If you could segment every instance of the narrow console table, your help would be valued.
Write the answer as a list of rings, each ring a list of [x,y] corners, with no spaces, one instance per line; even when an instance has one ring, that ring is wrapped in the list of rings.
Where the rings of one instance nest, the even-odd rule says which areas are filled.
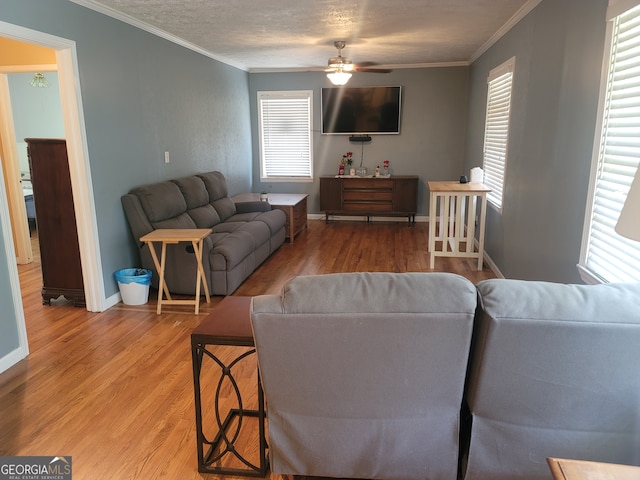
[[[191,334],[191,341],[195,403],[198,460],[198,471],[202,473],[213,473],[221,475],[238,475],[256,477],[265,477],[268,467],[267,445],[265,431],[265,406],[259,374],[257,376],[257,409],[247,409],[244,405],[240,390],[234,377],[235,367],[241,371],[241,362],[255,353],[254,342],[250,320],[250,307],[251,297],[227,296],[213,309],[210,314]],[[257,418],[258,424],[258,438],[247,443],[243,426],[246,417]],[[230,359],[216,355],[217,350],[211,346],[228,346],[251,347]],[[207,387],[205,378],[211,378],[211,370],[219,370],[218,378],[214,398],[203,398],[202,390]],[[238,407],[229,409],[226,417],[221,411],[226,395],[236,399],[231,401]],[[215,421],[205,418],[203,411],[207,411],[215,417]],[[237,441],[241,436],[245,441],[244,445],[249,448],[240,448]],[[204,431],[214,425],[211,439]],[[203,402],[205,407],[213,405],[213,413],[211,408],[203,408]],[[256,451],[255,444],[257,444],[257,454],[259,458],[255,459]],[[213,391],[212,385],[208,389]]]
[[[371,216],[404,216],[408,218],[410,224],[414,223],[417,210],[418,176],[362,177],[341,176],[343,177],[320,177],[320,210],[324,212],[328,221],[330,215],[347,215],[366,216],[368,222]]]
[[[285,229],[285,235],[292,244],[296,235],[303,230],[307,228],[307,194],[269,193],[267,199],[272,208],[282,210],[285,214],[286,218]],[[260,194],[254,193],[246,193],[231,197],[234,202],[260,201]]]
[[[430,191],[429,238],[430,268],[434,269],[435,257],[462,257],[477,258],[479,272],[483,267],[485,220],[486,209],[487,203],[486,194],[491,191],[486,185],[479,183],[440,182],[430,181],[428,185]],[[478,252],[474,248],[476,218],[478,222]],[[441,242],[441,250],[437,249],[436,242]],[[477,202],[481,204],[479,210]]]
[[[157,305],[157,314],[161,314],[162,304],[194,305],[196,316],[199,312],[200,296],[200,287],[202,281],[207,304],[210,300],[209,289],[202,263],[203,243],[204,239],[211,233],[211,229],[157,229],[141,237],[140,241],[148,244],[153,261],[159,276],[158,298]],[[180,242],[191,242],[193,247],[197,265],[196,283],[195,296],[195,300],[184,300],[172,299],[171,295],[165,283],[164,277],[166,261],[166,248],[167,244],[176,244]],[[157,242],[161,244],[161,258],[159,262],[153,243]]]

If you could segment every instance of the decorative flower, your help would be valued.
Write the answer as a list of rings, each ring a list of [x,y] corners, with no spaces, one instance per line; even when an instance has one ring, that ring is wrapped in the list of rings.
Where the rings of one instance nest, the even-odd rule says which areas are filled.
[[[352,158],[352,152],[347,152],[347,153],[343,155],[339,165],[346,165],[351,166],[353,161]]]

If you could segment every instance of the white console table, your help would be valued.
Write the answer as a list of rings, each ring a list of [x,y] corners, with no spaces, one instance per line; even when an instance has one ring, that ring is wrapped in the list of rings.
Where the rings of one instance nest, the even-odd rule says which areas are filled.
[[[485,221],[486,208],[487,204],[486,194],[492,190],[482,183],[469,183],[430,181],[428,185],[430,191],[429,238],[430,268],[434,269],[435,257],[459,257],[478,258],[478,271],[482,270],[483,264]],[[478,252],[474,249],[476,225],[476,216],[478,223]],[[437,249],[437,242],[441,242],[441,248]]]

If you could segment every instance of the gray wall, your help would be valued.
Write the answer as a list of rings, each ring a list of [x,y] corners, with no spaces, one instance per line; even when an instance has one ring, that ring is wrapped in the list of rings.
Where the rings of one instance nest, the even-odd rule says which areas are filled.
[[[263,189],[274,192],[309,193],[308,208],[310,213],[319,213],[319,176],[337,174],[339,161],[347,151],[353,151],[355,167],[359,165],[362,152],[362,144],[350,143],[346,135],[321,135],[320,130],[320,88],[332,86],[323,72],[302,73],[250,73],[249,90],[251,106],[253,149],[253,184],[255,193]],[[364,145],[363,165],[371,172],[386,159],[390,160],[391,172],[396,175],[416,175],[420,176],[419,191],[419,214],[428,214],[428,192],[425,183],[430,180],[448,180],[458,178],[463,172],[465,129],[468,95],[468,77],[469,71],[467,67],[448,67],[444,68],[398,69],[388,74],[354,74],[347,86],[392,85],[402,85],[402,106],[401,133],[397,135],[373,135],[371,143]],[[257,91],[313,90],[314,166],[314,183],[260,183],[259,143],[258,139],[256,106]]]
[[[216,169],[225,172],[232,193],[250,190],[251,184],[251,141],[249,119],[248,74],[91,10],[63,0],[39,1],[36,12],[31,1],[7,0],[0,11],[0,20],[76,41],[82,97],[105,287],[107,297],[118,291],[112,274],[117,269],[138,265],[138,260],[122,210],[120,196],[134,186]],[[170,151],[171,164],[164,164],[164,151]]]
[[[487,91],[486,81],[489,71],[512,56],[516,56],[505,189],[502,215],[489,207],[487,218],[486,249],[505,277],[565,282],[580,282],[577,270],[594,139],[602,61],[606,27],[605,16],[607,0],[545,0],[472,65],[465,170],[481,165]]]

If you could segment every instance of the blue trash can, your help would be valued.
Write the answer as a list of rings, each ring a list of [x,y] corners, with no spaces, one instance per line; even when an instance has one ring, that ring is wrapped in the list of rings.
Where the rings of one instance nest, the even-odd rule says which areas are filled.
[[[130,268],[128,269],[122,269],[115,272],[114,276],[118,284],[123,303],[129,305],[139,305],[147,303],[148,299],[149,288],[151,284],[152,271],[140,268]]]

